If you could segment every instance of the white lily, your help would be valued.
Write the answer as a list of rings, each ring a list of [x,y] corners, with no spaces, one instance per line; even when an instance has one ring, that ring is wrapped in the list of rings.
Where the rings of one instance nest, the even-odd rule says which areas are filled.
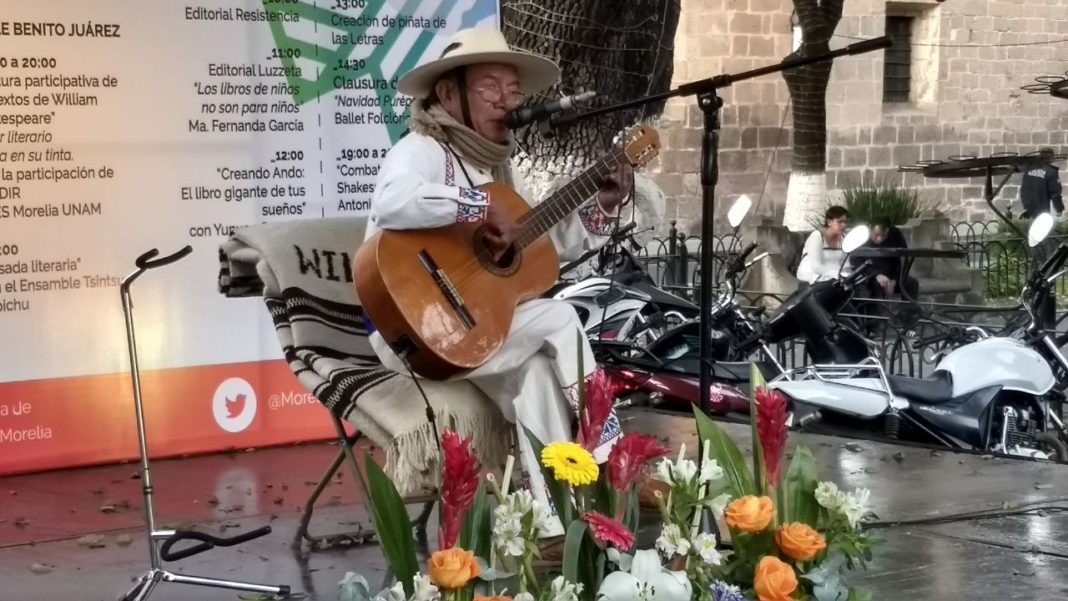
[[[831,511],[837,511],[841,501],[841,494],[837,486],[834,482],[825,481],[819,483],[815,491],[815,499],[819,505]]]
[[[707,503],[707,507],[711,510],[716,519],[723,519],[726,507],[731,501],[730,494],[724,493],[712,499]]]
[[[374,597],[373,601],[406,601],[407,599],[402,582],[396,582],[393,587],[381,591]]]
[[[685,571],[670,571],[663,568],[658,554],[655,550],[645,549],[636,552],[628,570],[613,571],[604,579],[596,596],[598,600],[615,601],[688,601],[692,595],[692,587]]]
[[[411,601],[439,601],[441,597],[440,591],[432,582],[429,575],[417,572],[413,578],[414,593]]]

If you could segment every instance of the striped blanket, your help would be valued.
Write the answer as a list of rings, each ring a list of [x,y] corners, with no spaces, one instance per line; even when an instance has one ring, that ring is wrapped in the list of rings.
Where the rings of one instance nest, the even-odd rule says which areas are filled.
[[[432,427],[426,418],[425,403],[411,378],[382,368],[369,343],[364,315],[352,285],[351,255],[364,236],[365,218],[333,218],[285,221],[238,229],[220,248],[219,292],[228,297],[263,296],[286,360],[299,382],[333,413],[359,429],[386,453],[386,470],[403,495],[437,484],[439,460]],[[420,380],[438,419],[439,430],[450,424],[462,436],[472,438],[472,447],[486,465],[502,463],[510,448],[510,427],[494,404],[466,381],[444,383]]]

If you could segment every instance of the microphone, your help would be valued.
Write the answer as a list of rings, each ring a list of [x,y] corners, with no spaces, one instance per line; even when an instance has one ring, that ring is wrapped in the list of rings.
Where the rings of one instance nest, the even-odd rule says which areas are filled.
[[[597,92],[589,91],[578,94],[566,96],[547,103],[516,109],[508,113],[505,118],[505,124],[512,129],[517,129],[534,122],[544,120],[556,113],[574,108],[577,104],[595,97]]]

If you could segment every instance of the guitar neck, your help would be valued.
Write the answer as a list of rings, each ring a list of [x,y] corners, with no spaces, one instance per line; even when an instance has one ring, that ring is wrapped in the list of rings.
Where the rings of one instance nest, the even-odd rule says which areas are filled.
[[[627,159],[620,148],[599,160],[570,182],[558,190],[520,219],[518,224],[520,231],[516,238],[516,246],[522,248],[532,243],[569,215],[596,193],[603,178],[618,168],[620,162]]]

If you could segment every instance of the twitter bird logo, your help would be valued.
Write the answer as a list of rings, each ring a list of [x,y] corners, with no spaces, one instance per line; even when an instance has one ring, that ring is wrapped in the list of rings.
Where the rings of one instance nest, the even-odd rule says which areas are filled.
[[[212,401],[212,412],[217,425],[223,430],[230,433],[238,433],[247,429],[254,422],[257,412],[257,401],[255,392],[250,383],[241,378],[233,377],[225,380],[216,388]]]
[[[243,412],[246,405],[246,400],[247,396],[244,394],[239,394],[232,401],[228,396],[225,400],[226,409],[228,418],[233,419],[237,418]]]

